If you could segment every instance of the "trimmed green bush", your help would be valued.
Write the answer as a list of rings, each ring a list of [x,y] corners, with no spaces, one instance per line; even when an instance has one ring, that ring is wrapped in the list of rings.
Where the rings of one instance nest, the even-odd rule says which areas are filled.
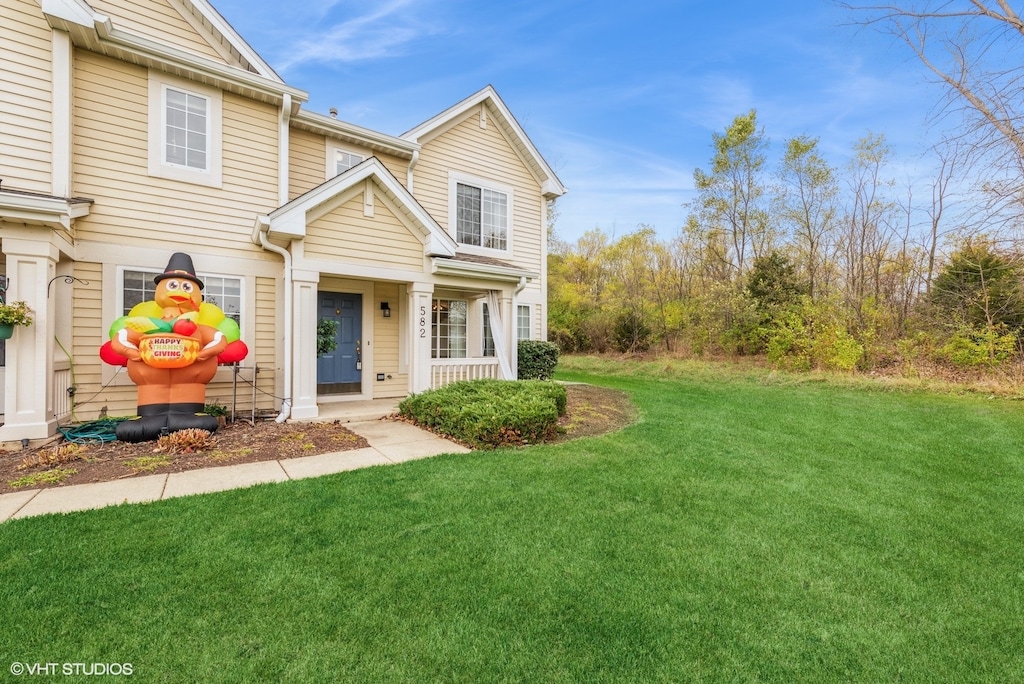
[[[557,433],[557,419],[566,412],[566,392],[564,387],[551,382],[533,380],[527,381],[476,380],[455,383],[408,397],[399,404],[399,414],[423,426],[455,438],[476,448],[492,448],[537,443],[553,438]]]
[[[518,345],[518,360],[517,377],[521,380],[547,380],[551,378],[557,364],[559,353],[559,348],[555,343],[539,340],[519,340]]]

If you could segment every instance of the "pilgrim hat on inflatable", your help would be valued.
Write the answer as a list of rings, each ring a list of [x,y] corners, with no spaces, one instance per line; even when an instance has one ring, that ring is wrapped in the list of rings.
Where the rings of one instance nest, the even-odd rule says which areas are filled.
[[[199,286],[200,290],[204,289],[204,284],[196,275],[191,256],[187,254],[178,252],[172,255],[164,272],[154,277],[154,283],[158,284],[163,280],[173,277],[187,279]]]

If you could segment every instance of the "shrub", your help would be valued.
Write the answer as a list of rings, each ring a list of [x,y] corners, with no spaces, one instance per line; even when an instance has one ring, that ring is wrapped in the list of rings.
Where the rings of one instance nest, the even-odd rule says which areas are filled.
[[[1017,336],[1007,329],[1003,323],[992,326],[978,327],[963,323],[957,329],[940,351],[940,359],[948,361],[960,368],[968,368],[984,366],[994,367],[1012,357],[1017,348]]]
[[[619,351],[623,353],[632,353],[645,352],[650,348],[652,333],[642,316],[635,312],[627,312],[622,314],[617,318],[613,334],[615,347]]]
[[[399,404],[399,414],[423,426],[447,435],[478,448],[491,448],[536,443],[553,438],[557,432],[557,419],[566,412],[566,392],[563,386],[550,382],[532,380],[527,381],[474,380],[455,383],[408,397]]]
[[[519,340],[518,345],[518,360],[517,377],[521,380],[546,380],[551,378],[558,361],[559,353],[559,347],[553,343],[537,340]]]
[[[212,443],[211,438],[211,432],[196,428],[188,428],[160,436],[157,441],[155,452],[184,453],[192,453],[210,447]]]

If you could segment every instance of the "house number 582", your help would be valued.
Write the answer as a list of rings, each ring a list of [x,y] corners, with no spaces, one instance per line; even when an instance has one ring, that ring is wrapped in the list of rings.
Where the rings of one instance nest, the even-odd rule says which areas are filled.
[[[426,338],[426,310],[425,306],[420,306],[419,331],[419,338]]]

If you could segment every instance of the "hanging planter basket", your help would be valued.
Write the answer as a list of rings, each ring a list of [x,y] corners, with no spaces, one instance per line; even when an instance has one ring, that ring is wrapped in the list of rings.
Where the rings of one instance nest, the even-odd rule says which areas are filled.
[[[24,301],[19,301],[7,303],[0,299],[0,339],[10,339],[13,334],[13,328],[18,325],[27,326],[33,324],[33,312]]]

